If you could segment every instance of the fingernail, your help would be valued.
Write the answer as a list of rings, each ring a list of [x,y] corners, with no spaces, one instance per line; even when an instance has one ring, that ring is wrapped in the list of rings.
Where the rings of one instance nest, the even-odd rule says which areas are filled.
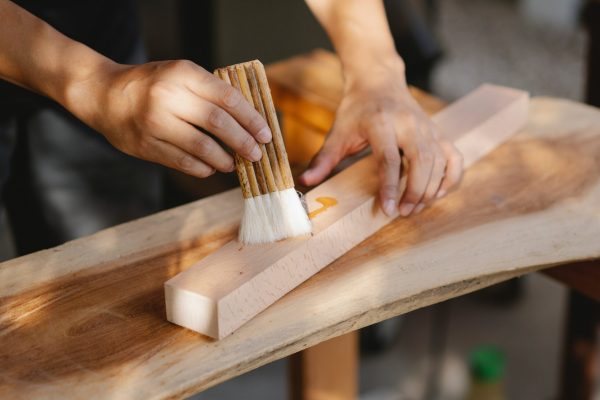
[[[436,196],[437,198],[441,198],[445,196],[447,194],[446,190],[442,189],[440,190],[439,190]]]
[[[265,143],[271,142],[272,136],[270,129],[267,127],[262,128],[257,134],[257,138],[260,142]]]
[[[425,208],[425,204],[421,203],[419,204],[415,207],[414,212],[416,214],[418,214]]]
[[[392,217],[396,210],[396,203],[394,200],[390,199],[389,199],[385,201],[383,206],[383,210],[386,215]]]
[[[415,207],[415,205],[410,203],[407,203],[400,206],[400,215],[401,215],[405,217],[409,215]]]
[[[262,155],[262,153],[259,147],[257,146],[252,150],[251,155],[252,161],[258,161],[261,159]]]

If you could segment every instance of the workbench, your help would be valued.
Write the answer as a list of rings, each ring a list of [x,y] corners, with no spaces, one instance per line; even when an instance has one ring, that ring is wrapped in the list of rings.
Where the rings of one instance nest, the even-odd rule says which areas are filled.
[[[600,110],[573,102],[550,98],[533,98],[529,123],[518,135],[467,171],[459,190],[418,215],[407,219],[398,219],[336,261],[223,340],[216,341],[166,322],[163,287],[165,281],[235,237],[243,205],[239,188],[125,224],[59,246],[0,264],[0,399],[64,398],[158,399],[188,396],[273,361],[293,354],[295,398],[351,398],[356,392],[357,342],[354,332],[362,327],[531,272],[577,261],[586,263],[562,268],[554,275],[567,282],[585,282],[588,290],[598,295],[600,279],[596,262],[600,257]],[[291,151],[304,131],[308,139],[305,150],[289,154],[300,165],[315,151],[324,131],[329,128],[340,93],[341,79],[336,59],[327,53],[317,52],[271,66],[269,77]],[[445,104],[415,89],[415,96],[430,114]]]

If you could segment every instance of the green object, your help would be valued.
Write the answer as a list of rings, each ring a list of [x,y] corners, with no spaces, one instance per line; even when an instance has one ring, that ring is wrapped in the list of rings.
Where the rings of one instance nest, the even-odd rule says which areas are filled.
[[[490,383],[500,381],[503,379],[505,367],[505,357],[503,352],[498,348],[494,346],[480,346],[473,350],[470,355],[470,365],[472,377],[480,382]]]

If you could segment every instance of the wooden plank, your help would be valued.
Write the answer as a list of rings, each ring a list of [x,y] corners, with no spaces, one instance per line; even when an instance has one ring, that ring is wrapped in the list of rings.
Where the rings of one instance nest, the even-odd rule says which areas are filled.
[[[359,348],[357,330],[323,342],[297,353],[290,357],[290,400],[352,400],[358,397]]]
[[[291,290],[384,226],[392,220],[382,212],[377,204],[377,165],[373,157],[367,157],[309,192],[306,197],[309,210],[317,210],[323,206],[318,199],[332,198],[336,205],[313,217],[313,236],[253,246],[243,246],[235,240],[165,283],[166,313],[169,321],[212,337],[222,339]],[[526,122],[528,110],[528,96],[525,92],[491,85],[484,85],[437,114],[434,119],[445,136],[454,141],[464,157],[464,166],[469,166],[515,133]]]
[[[422,307],[543,268],[584,259],[600,258],[600,111],[566,100],[533,98],[528,125],[518,135],[467,171],[459,190],[413,218],[396,220],[320,272],[225,339],[218,342],[165,322],[163,281],[233,238],[240,217],[239,190],[126,224],[63,246],[0,264],[0,398],[21,399],[87,399],[91,398],[136,399],[183,398],[265,364],[353,330]]]

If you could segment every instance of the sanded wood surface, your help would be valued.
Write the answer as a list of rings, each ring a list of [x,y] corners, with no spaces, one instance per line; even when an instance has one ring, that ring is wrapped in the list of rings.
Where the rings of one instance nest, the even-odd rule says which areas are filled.
[[[233,240],[225,246],[165,283],[166,312],[168,320],[182,326],[212,337],[222,339],[304,281],[393,220],[381,211],[377,198],[379,184],[376,160],[370,155],[305,194],[306,200],[312,219],[313,235],[253,246],[244,246],[237,240]],[[481,87],[436,114],[433,118],[443,136],[454,143],[462,154],[466,169],[517,132],[527,122],[529,97],[526,92],[494,85],[482,85]]]
[[[241,214],[240,191],[236,190],[128,224],[55,248],[0,264],[0,398],[83,398],[140,399],[175,398],[189,395],[264,364],[352,330],[421,307],[545,267],[576,260],[600,258],[600,111],[592,108],[558,99],[533,98],[528,126],[520,134],[467,171],[460,190],[416,216],[395,221],[320,272],[224,340],[214,341],[164,321],[163,281],[232,239]]]

